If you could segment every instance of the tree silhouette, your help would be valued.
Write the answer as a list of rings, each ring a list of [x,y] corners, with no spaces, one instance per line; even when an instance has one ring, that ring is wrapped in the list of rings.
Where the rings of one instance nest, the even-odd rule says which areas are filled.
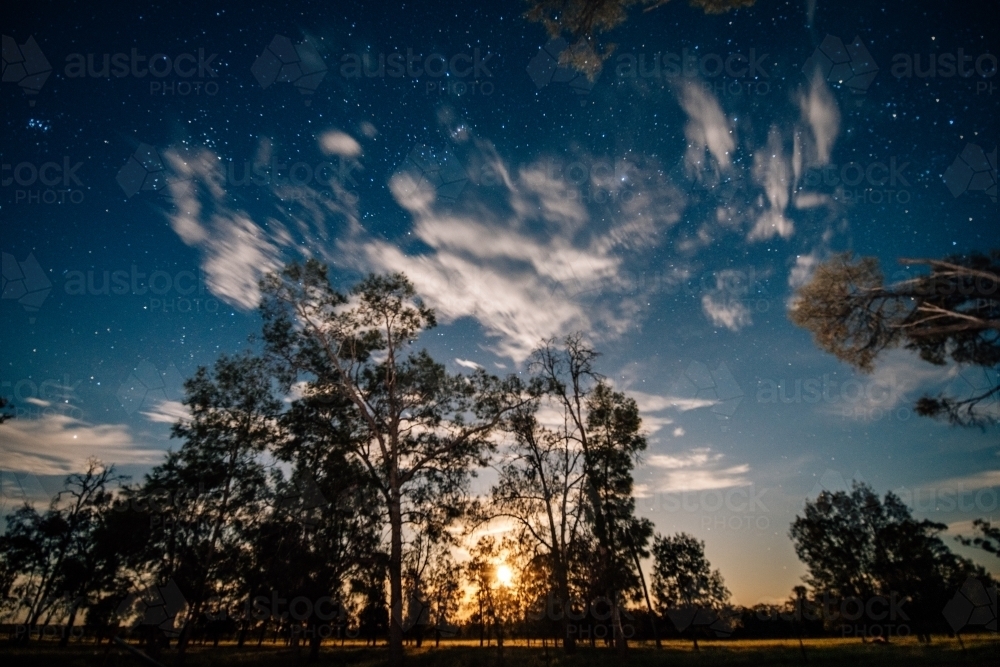
[[[0,579],[5,599],[18,605],[12,612],[23,610],[28,631],[22,635],[23,642],[29,639],[31,629],[39,624],[48,625],[56,614],[63,614],[67,621],[60,642],[64,646],[79,614],[98,602],[99,596],[113,578],[117,561],[112,554],[98,550],[97,546],[103,534],[102,528],[112,500],[111,487],[125,478],[114,473],[114,466],[106,466],[95,459],[90,459],[84,472],[67,476],[63,490],[51,500],[48,510],[41,514],[27,503],[6,518],[6,531],[0,538]]]
[[[967,546],[975,546],[1000,557],[1000,526],[993,526],[991,522],[983,519],[975,519],[972,526],[981,534],[973,538],[967,538],[960,536],[955,539]]]
[[[586,344],[580,334],[573,334],[560,341],[550,340],[541,345],[532,357],[530,366],[534,374],[533,392],[543,392],[562,414],[563,433],[558,436],[566,439],[572,450],[579,450],[582,475],[579,494],[580,510],[592,538],[593,550],[578,557],[590,560],[586,568],[586,595],[603,596],[611,603],[611,618],[615,645],[623,650],[627,645],[620,619],[620,601],[638,592],[642,572],[638,569],[639,558],[652,534],[652,523],[634,518],[634,509],[632,469],[646,444],[636,403],[620,392],[614,392],[592,366],[599,354]],[[570,475],[570,469],[564,467],[563,475]]]
[[[949,358],[956,363],[998,370],[1000,365],[1000,250],[993,250],[988,257],[976,253],[942,259],[900,259],[900,264],[930,267],[929,272],[886,285],[876,259],[871,257],[855,258],[849,253],[836,255],[819,266],[811,280],[797,290],[789,316],[792,322],[812,332],[817,346],[864,372],[871,372],[878,354],[900,345],[919,354],[924,361],[942,366]],[[997,422],[996,409],[988,406],[1000,396],[1000,383],[994,378],[990,387],[978,389],[969,397],[923,396],[916,404],[917,414],[948,419],[952,424],[982,426]]]
[[[797,554],[810,571],[805,580],[816,596],[825,596],[819,609],[827,609],[829,599],[836,603],[855,598],[866,604],[875,596],[907,602],[906,613],[913,618],[917,635],[930,642],[930,632],[942,623],[940,612],[951,595],[969,576],[989,577],[982,568],[952,553],[938,536],[947,526],[926,520],[918,521],[912,518],[908,507],[891,491],[881,500],[869,486],[855,482],[850,491],[823,492],[813,501],[807,502],[802,516],[797,516],[791,526],[790,533]],[[828,623],[839,620],[829,615],[823,619]],[[866,623],[865,618],[855,619],[859,627]]]
[[[486,464],[485,455],[494,447],[489,435],[505,415],[523,402],[521,384],[514,378],[503,381],[479,371],[467,376],[451,376],[425,352],[410,350],[421,332],[435,325],[434,313],[418,299],[411,283],[403,275],[369,276],[345,296],[331,287],[326,268],[312,259],[303,266],[291,265],[262,281],[263,292],[264,338],[272,358],[281,366],[287,384],[300,375],[307,376],[305,394],[329,400],[347,400],[352,406],[352,427],[359,435],[351,441],[351,456],[364,466],[368,481],[382,498],[388,519],[390,536],[388,570],[390,589],[390,663],[400,665],[403,658],[403,575],[404,525],[445,524],[460,516],[471,466]]]
[[[560,56],[560,65],[572,67],[584,74],[593,82],[605,62],[617,48],[614,43],[599,46],[600,34],[611,30],[625,22],[633,5],[646,5],[645,12],[667,4],[668,0],[528,0],[530,7],[524,16],[530,21],[543,24],[552,40],[568,33],[572,41]],[[756,0],[689,0],[689,5],[703,9],[706,14],[720,14],[734,9],[753,5]]]
[[[712,569],[704,553],[704,543],[685,533],[679,533],[673,536],[655,536],[652,548],[653,566],[652,589],[659,613],[664,616],[680,614],[689,617],[686,626],[691,628],[694,647],[698,648],[697,635],[699,616],[706,617],[706,612],[714,611],[728,602],[730,594],[719,571]],[[710,618],[713,622],[716,617],[711,614]]]

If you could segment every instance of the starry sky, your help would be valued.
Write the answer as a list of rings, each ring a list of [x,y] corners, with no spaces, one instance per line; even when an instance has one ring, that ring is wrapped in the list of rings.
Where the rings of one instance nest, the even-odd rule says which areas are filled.
[[[820,261],[843,249],[877,257],[891,280],[913,275],[898,257],[934,257],[996,247],[1000,225],[995,197],[999,91],[994,7],[984,3],[772,1],[722,16],[707,16],[678,0],[631,19],[604,37],[617,46],[594,82],[557,63],[564,44],[523,19],[520,2],[348,3],[211,3],[179,9],[166,3],[51,3],[19,3],[3,26],[1,250],[0,389],[18,415],[0,429],[3,511],[24,498],[45,498],[91,455],[139,478],[170,447],[169,424],[183,414],[181,382],[221,353],[241,350],[259,327],[257,279],[288,261],[319,257],[343,287],[371,271],[403,270],[437,312],[441,325],[420,341],[455,373],[479,366],[496,373],[521,372],[537,341],[581,330],[602,353],[598,370],[640,404],[650,445],[636,473],[638,509],[664,533],[685,530],[701,538],[739,604],[783,599],[804,573],[786,533],[806,498],[861,480],[901,495],[917,515],[948,524],[950,534],[967,534],[974,517],[999,519],[999,431],[960,430],[913,415],[912,404],[923,392],[968,392],[992,380],[982,370],[928,366],[903,351],[892,352],[866,377],[820,351],[786,317],[790,298]],[[953,545],[998,572],[987,557]],[[487,489],[491,473],[484,470],[475,488]]]

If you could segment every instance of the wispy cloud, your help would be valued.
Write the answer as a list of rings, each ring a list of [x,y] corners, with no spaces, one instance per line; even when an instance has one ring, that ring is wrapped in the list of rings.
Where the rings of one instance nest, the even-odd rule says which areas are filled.
[[[473,361],[459,358],[455,358],[454,360],[459,366],[475,370],[483,368],[483,366]]]
[[[725,270],[716,273],[716,287],[711,291],[703,295],[701,303],[704,312],[715,326],[723,326],[732,331],[738,331],[744,327],[752,324],[752,317],[749,308],[742,302],[738,300],[731,286],[738,283],[741,273],[730,270]]]
[[[693,82],[684,85],[680,95],[680,104],[689,117],[684,130],[688,146],[684,159],[690,173],[700,175],[710,166],[718,173],[729,170],[732,159],[731,155],[736,145],[735,134],[718,101],[710,92]],[[714,162],[708,160],[708,155],[714,158]]]
[[[789,238],[794,231],[794,224],[785,214],[789,202],[792,183],[792,171],[789,159],[785,152],[781,133],[777,126],[771,126],[766,147],[754,155],[753,176],[756,182],[763,188],[767,201],[767,207],[757,218],[753,228],[748,236],[748,240],[767,240],[778,234],[781,238]]]
[[[644,463],[650,470],[650,482],[646,485],[649,491],[662,493],[707,490],[749,485],[751,481],[745,476],[750,470],[749,464],[727,465],[723,463],[724,455],[713,451],[707,447],[699,447],[676,454],[655,454],[648,456]]]
[[[812,141],[806,144],[807,153],[806,158],[808,166],[821,166],[830,163],[832,149],[840,130],[840,113],[835,98],[825,82],[821,72],[817,70],[811,79],[809,91],[799,96],[799,104],[803,121],[811,132]]]
[[[115,424],[95,425],[66,416],[55,414],[32,420],[15,419],[4,423],[0,430],[0,455],[5,469],[39,475],[60,475],[83,470],[88,458],[95,457],[109,464],[151,464],[161,461],[163,454],[161,450],[146,448],[135,441],[126,426]]]
[[[356,158],[362,154],[362,148],[358,141],[349,135],[341,131],[335,130],[324,132],[320,137],[320,146],[328,155],[336,155],[344,157]]]
[[[164,423],[173,424],[179,421],[185,421],[191,419],[191,414],[188,408],[181,401],[163,400],[157,402],[152,410],[140,413],[150,421],[156,423]]]
[[[430,182],[400,171],[388,183],[397,202],[413,216],[412,236],[423,245],[414,252],[376,237],[356,225],[354,236],[341,242],[344,256],[355,257],[365,270],[400,270],[407,274],[444,322],[470,317],[478,321],[492,340],[491,351],[520,363],[540,341],[572,331],[586,331],[598,341],[616,338],[628,328],[640,311],[641,295],[629,296],[620,250],[649,235],[659,225],[669,225],[677,218],[659,210],[658,200],[646,200],[662,217],[633,207],[624,213],[625,226],[594,222],[576,183],[557,177],[548,160],[539,160],[511,171],[486,141],[477,143],[478,161],[489,162],[501,177],[503,200],[487,202],[470,192],[463,205],[443,205]],[[639,179],[641,171],[631,172]]]

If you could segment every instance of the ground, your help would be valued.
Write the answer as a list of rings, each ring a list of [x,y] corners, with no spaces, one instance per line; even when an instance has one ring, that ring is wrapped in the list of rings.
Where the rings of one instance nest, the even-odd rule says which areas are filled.
[[[931,646],[924,646],[909,638],[898,639],[889,645],[862,644],[858,639],[813,639],[805,641],[807,663],[803,663],[801,650],[796,640],[753,640],[702,642],[700,651],[694,652],[688,642],[667,642],[661,652],[650,646],[633,646],[624,657],[604,648],[581,647],[576,655],[568,659],[561,651],[520,644],[506,646],[502,653],[495,647],[481,648],[473,644],[455,642],[439,647],[407,648],[406,667],[557,667],[563,665],[634,667],[708,665],[819,665],[859,667],[865,665],[913,667],[921,665],[1000,665],[1000,640],[995,634],[964,637],[964,650],[955,638],[935,637]],[[0,645],[0,656],[5,667],[48,667],[55,665],[70,667],[122,667],[149,664],[119,649],[107,654],[105,646],[97,647],[88,643],[61,650],[53,643],[44,642],[26,647],[12,647],[8,644]],[[263,667],[308,664],[308,653],[265,644],[261,647],[193,647],[185,663],[186,667],[231,666]],[[385,664],[386,648],[347,647],[324,647],[320,655],[319,665],[348,665],[352,667],[372,667]],[[160,660],[167,667],[174,665],[174,653],[170,651],[161,655]]]

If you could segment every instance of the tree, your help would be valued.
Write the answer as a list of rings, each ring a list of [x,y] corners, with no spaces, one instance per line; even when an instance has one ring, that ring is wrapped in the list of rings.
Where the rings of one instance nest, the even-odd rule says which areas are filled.
[[[437,524],[450,522],[460,514],[471,466],[486,464],[485,455],[494,448],[489,435],[505,415],[523,402],[521,385],[514,377],[504,381],[479,371],[467,376],[451,376],[424,351],[409,350],[421,332],[435,325],[434,313],[418,299],[411,283],[403,275],[369,276],[345,296],[332,288],[324,266],[312,259],[303,266],[293,264],[262,281],[264,336],[271,357],[283,367],[286,384],[301,375],[307,377],[305,395],[347,401],[352,405],[351,422],[358,435],[351,442],[351,455],[364,466],[369,482],[382,497],[390,529],[388,573],[390,584],[390,662],[398,666],[403,660],[403,574],[404,526],[419,520],[426,526],[431,517]]]
[[[540,23],[545,27],[551,39],[560,38],[563,33],[568,33],[573,41],[560,55],[560,65],[573,67],[593,81],[601,70],[604,61],[612,55],[617,45],[609,44],[598,52],[599,35],[616,27],[625,22],[632,7],[636,5],[646,5],[645,12],[666,4],[670,0],[529,0],[530,8],[525,15],[529,21]],[[703,9],[706,14],[720,14],[736,8],[753,5],[756,0],[689,0],[689,5]]]
[[[268,494],[266,471],[259,457],[264,449],[278,439],[277,417],[281,404],[273,395],[270,372],[263,360],[246,353],[231,357],[223,354],[210,370],[201,366],[185,384],[185,403],[191,415],[175,422],[171,436],[185,440],[179,451],[169,453],[165,461],[148,474],[142,487],[127,492],[132,506],[157,515],[156,509],[166,510],[157,530],[150,530],[140,558],[159,581],[174,580],[189,602],[178,640],[178,651],[182,657],[194,627],[212,599],[225,594],[224,581],[239,575],[237,564],[249,527],[263,518]]]
[[[951,552],[938,536],[947,526],[926,520],[918,521],[912,518],[908,507],[891,491],[881,500],[869,486],[855,482],[850,491],[823,492],[813,501],[807,502],[802,516],[797,516],[789,531],[797,554],[810,571],[805,579],[815,594],[824,598],[821,608],[826,609],[830,600],[843,605],[846,600],[855,599],[866,605],[875,597],[906,602],[905,612],[914,619],[919,637],[929,642],[931,630],[940,625],[940,612],[949,597],[969,575],[987,576],[981,568]]]
[[[289,600],[301,595],[315,602],[305,621],[310,642],[310,660],[317,661],[324,629],[320,627],[322,616],[333,613],[320,608],[316,601],[328,596],[339,604],[338,622],[346,622],[347,599],[351,582],[363,576],[365,565],[379,549],[384,521],[383,513],[371,510],[379,504],[374,489],[366,483],[366,472],[357,460],[350,456],[350,421],[343,418],[346,404],[305,397],[294,401],[279,420],[282,436],[273,448],[276,459],[293,465],[288,480],[279,472],[275,473],[276,498],[272,511],[253,540],[254,548],[251,566],[255,574],[246,595],[270,595],[273,590],[281,591]]]
[[[655,536],[652,548],[653,565],[652,588],[658,611],[661,615],[681,614],[690,617],[685,625],[691,628],[695,649],[698,648],[696,633],[699,617],[706,615],[702,611],[715,610],[728,603],[730,595],[719,570],[712,570],[704,552],[704,543],[685,533],[679,533],[673,536]]]
[[[652,523],[634,517],[631,470],[646,445],[636,402],[620,392],[615,392],[593,368],[593,362],[600,355],[584,342],[581,333],[565,337],[560,346],[553,340],[545,342],[533,355],[531,367],[537,378],[535,384],[563,411],[564,437],[582,453],[581,508],[597,551],[589,555],[593,565],[588,569],[590,593],[604,596],[610,601],[615,645],[623,649],[627,646],[620,620],[620,599],[644,584],[639,563],[652,532]]]
[[[981,534],[973,538],[967,538],[960,536],[955,539],[967,546],[975,546],[1000,557],[1000,526],[993,526],[991,522],[983,519],[977,519],[973,521],[973,527]]]
[[[14,416],[4,410],[8,404],[7,398],[0,397],[0,424]]]
[[[919,354],[924,361],[941,366],[950,358],[955,363],[1000,371],[1000,250],[992,250],[988,256],[975,253],[942,259],[900,259],[900,264],[929,267],[929,272],[886,285],[877,260],[872,257],[853,258],[850,252],[836,255],[819,266],[811,280],[797,290],[789,316],[792,322],[812,332],[817,346],[864,372],[871,372],[878,354],[900,345]],[[988,406],[1000,396],[1000,385],[995,375],[990,387],[976,389],[971,396],[923,396],[915,406],[918,414],[946,419],[953,424],[982,426],[997,422],[998,413]]]
[[[30,636],[30,630],[40,623],[46,626],[57,612],[67,617],[60,644],[65,645],[79,612],[88,609],[115,575],[117,562],[113,555],[99,550],[103,525],[112,501],[111,486],[125,479],[115,473],[113,468],[91,458],[85,471],[67,476],[63,490],[53,498],[47,511],[41,515],[28,503],[7,517],[7,530],[0,538],[0,570],[3,574],[4,596],[19,600],[13,612],[23,612],[29,631],[22,636],[26,642]]]
[[[539,554],[538,563],[544,566],[544,576],[551,584],[538,592],[539,598],[535,603],[549,609],[548,596],[554,592],[560,603],[565,606],[572,604],[571,569],[579,559],[580,535],[583,528],[583,503],[582,490],[584,479],[582,451],[565,430],[555,430],[541,426],[536,415],[542,397],[537,396],[534,400],[515,411],[505,420],[504,429],[514,437],[499,468],[499,480],[492,489],[488,514],[490,518],[506,518],[515,521],[516,540],[527,542]],[[559,619],[565,650],[572,654],[575,644],[574,635],[568,632],[568,620],[564,612]]]

